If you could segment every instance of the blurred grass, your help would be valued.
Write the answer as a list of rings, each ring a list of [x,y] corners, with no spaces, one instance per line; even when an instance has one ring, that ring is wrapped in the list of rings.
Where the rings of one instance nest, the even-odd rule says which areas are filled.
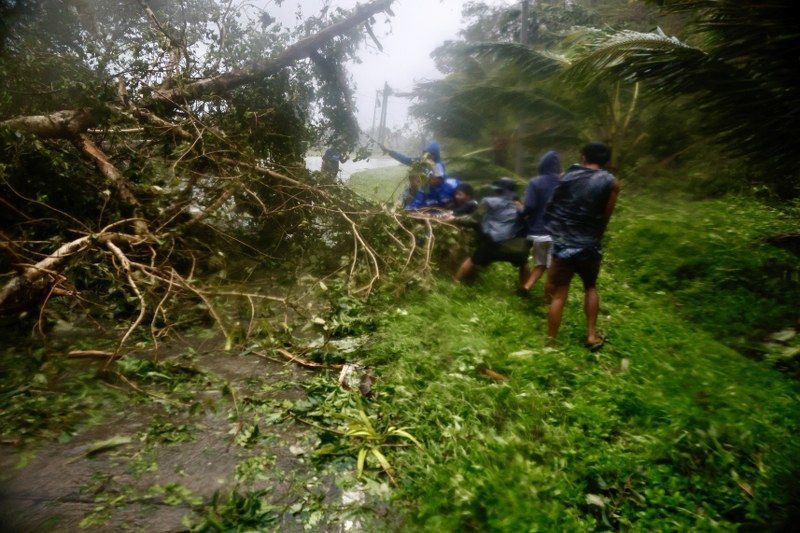
[[[800,258],[765,241],[768,236],[797,231],[800,208],[773,209],[751,198],[741,197],[694,201],[680,195],[634,195],[624,199],[614,220],[607,244],[609,263],[629,283],[652,294],[664,293],[682,316],[710,332],[720,341],[738,350],[757,351],[767,334],[795,324],[800,316]]]
[[[407,185],[406,180],[409,168],[402,165],[387,167],[362,171],[352,174],[347,182],[347,186],[358,194],[362,196],[381,203],[395,203],[399,198]]]
[[[600,288],[603,299],[600,324],[610,341],[600,354],[589,354],[582,346],[584,331],[579,282],[572,290],[558,349],[544,347],[545,307],[540,296],[525,302],[513,296],[515,273],[510,266],[496,265],[484,271],[474,286],[455,286],[441,281],[430,293],[413,295],[383,319],[367,363],[379,367],[379,409],[424,442],[427,454],[400,448],[390,459],[401,476],[397,499],[409,527],[435,531],[482,530],[511,531],[623,529],[645,530],[790,529],[800,516],[800,438],[800,383],[766,364],[741,355],[716,339],[730,327],[739,332],[740,323],[716,323],[738,313],[749,325],[775,320],[770,302],[759,303],[772,272],[766,263],[792,264],[793,259],[760,244],[762,236],[791,223],[784,214],[742,200],[668,203],[662,199],[627,197],[613,226]],[[674,276],[700,261],[707,266],[688,284],[669,284]],[[487,367],[509,378],[496,383],[479,372]],[[726,282],[748,276],[748,286]],[[660,294],[648,284],[665,283]]]
[[[574,290],[562,333],[563,349],[544,348],[545,310],[542,304],[518,301],[512,294],[514,271],[497,266],[473,287],[455,287],[445,284],[390,316],[380,329],[383,340],[373,352],[370,363],[380,365],[382,408],[390,419],[403,421],[426,446],[427,455],[405,450],[391,459],[401,474],[401,497],[411,521],[428,530],[577,530],[631,527],[641,530],[667,530],[788,526],[797,517],[800,398],[798,383],[763,364],[745,358],[680,319],[665,300],[642,295],[624,287],[619,278],[605,273],[601,288],[604,297],[602,327],[611,336],[608,346],[596,357],[581,347],[584,328],[578,295]],[[478,373],[483,366],[509,377],[498,384]]]

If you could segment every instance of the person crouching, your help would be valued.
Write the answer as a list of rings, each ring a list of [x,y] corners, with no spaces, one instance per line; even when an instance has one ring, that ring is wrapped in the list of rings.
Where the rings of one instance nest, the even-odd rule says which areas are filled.
[[[461,264],[454,278],[455,282],[459,283],[473,274],[476,268],[486,266],[495,262],[508,262],[519,269],[519,285],[521,290],[530,275],[528,267],[529,243],[524,236],[524,228],[520,215],[522,207],[516,192],[517,184],[513,179],[505,177],[497,180],[492,184],[492,195],[484,198],[480,203],[477,212],[480,220],[475,253]]]
[[[460,183],[455,189],[453,200],[452,216],[457,217],[470,215],[478,209],[478,203],[474,198],[474,189],[469,183]]]

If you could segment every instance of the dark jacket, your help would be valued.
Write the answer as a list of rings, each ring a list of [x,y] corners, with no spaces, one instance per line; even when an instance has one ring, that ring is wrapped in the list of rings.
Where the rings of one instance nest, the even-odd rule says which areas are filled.
[[[564,176],[555,190],[545,213],[545,228],[552,237],[555,249],[567,249],[576,253],[582,250],[600,251],[600,241],[604,228],[604,218],[606,206],[616,180],[612,174],[604,170],[594,170],[573,164]]]
[[[545,209],[550,201],[554,190],[558,185],[561,172],[561,164],[559,154],[554,151],[549,151],[541,158],[538,169],[540,175],[531,179],[526,190],[524,201],[524,210],[522,215],[526,222],[528,235],[549,235],[544,222]]]

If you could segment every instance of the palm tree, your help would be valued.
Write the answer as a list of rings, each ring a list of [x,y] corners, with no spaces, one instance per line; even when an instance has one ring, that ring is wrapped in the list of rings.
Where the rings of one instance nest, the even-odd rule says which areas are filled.
[[[593,32],[567,71],[572,80],[616,79],[642,83],[650,93],[669,101],[683,101],[681,110],[702,113],[704,133],[710,135],[732,155],[749,157],[752,161],[765,162],[777,191],[784,196],[797,196],[799,183],[795,160],[800,150],[800,137],[793,129],[800,115],[800,88],[796,81],[800,55],[800,31],[795,2],[788,0],[659,0],[658,4],[664,11],[689,17],[688,36],[685,42],[658,31],[647,33],[628,31],[609,33]]]

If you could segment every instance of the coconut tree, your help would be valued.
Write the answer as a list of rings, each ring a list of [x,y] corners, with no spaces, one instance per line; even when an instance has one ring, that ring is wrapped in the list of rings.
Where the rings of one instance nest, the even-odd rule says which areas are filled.
[[[642,83],[649,93],[668,101],[681,103],[676,111],[702,114],[701,129],[734,156],[743,156],[757,162],[766,162],[767,179],[782,196],[795,196],[798,192],[798,174],[795,160],[800,144],[793,129],[800,114],[800,88],[795,80],[800,54],[800,28],[794,2],[786,0],[661,0],[656,2],[664,12],[679,14],[689,18],[687,39],[682,40],[658,30],[649,33],[626,31],[613,33],[597,32],[590,34],[582,53],[569,69],[573,80],[618,79]]]

